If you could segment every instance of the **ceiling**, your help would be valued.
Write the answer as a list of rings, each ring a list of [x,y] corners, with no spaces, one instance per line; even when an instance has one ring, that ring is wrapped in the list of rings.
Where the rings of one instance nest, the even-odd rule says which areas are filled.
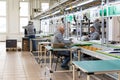
[[[47,2],[48,1],[50,4],[50,9],[49,10],[45,12],[42,12],[38,15],[34,17],[36,18],[37,17],[38,18],[43,17],[49,15],[53,16],[51,14],[59,10],[61,11],[59,12],[63,11],[61,12],[69,12],[67,11],[71,12],[77,10],[78,9],[79,11],[81,7],[83,9],[81,10],[91,7],[101,5],[102,1],[102,0],[43,0],[41,1],[46,1]],[[119,1],[117,0],[104,0],[106,4],[107,1],[111,2],[112,1]],[[81,6],[82,3],[87,2],[88,1],[92,1],[86,4],[82,5]],[[66,11],[65,9],[68,8],[70,8],[71,6],[72,10],[70,9]],[[72,6],[75,6],[76,4],[77,6],[78,4],[77,8],[77,9]],[[65,13],[61,13],[59,14],[63,14]],[[79,3],[80,5],[79,4],[78,6]]]

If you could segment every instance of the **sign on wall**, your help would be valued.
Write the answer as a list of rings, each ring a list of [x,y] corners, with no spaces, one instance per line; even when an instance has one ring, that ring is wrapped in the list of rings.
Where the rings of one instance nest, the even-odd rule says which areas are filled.
[[[108,6],[108,16],[115,16],[120,15],[120,4],[118,5]]]

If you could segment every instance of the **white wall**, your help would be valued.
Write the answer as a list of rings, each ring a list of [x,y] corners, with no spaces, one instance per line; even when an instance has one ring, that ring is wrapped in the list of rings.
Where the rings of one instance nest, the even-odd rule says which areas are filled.
[[[113,18],[109,20],[109,31],[108,40],[111,41],[120,41],[120,17],[111,17]]]
[[[36,29],[36,31],[39,31],[40,29],[40,20],[39,19],[35,19],[33,20],[34,24],[34,25]]]
[[[7,4],[6,6],[7,6],[6,10],[7,8],[7,17],[6,15],[7,19],[6,17],[7,21],[6,25],[7,23],[6,29],[7,27],[7,32],[3,34],[2,32],[0,35],[0,39],[1,37],[0,41],[5,41],[7,39],[18,39],[16,40],[21,41],[23,36],[25,35],[22,33],[20,33],[20,9],[19,4],[20,0],[6,0]]]
[[[7,2],[7,32],[5,33],[0,33],[0,41],[5,41],[7,39],[16,39],[20,41],[21,39],[22,41],[22,37],[25,35],[22,33],[20,33],[20,20],[19,22],[20,18],[20,15],[19,17],[20,13],[19,2],[20,1],[22,0],[6,0]],[[40,31],[40,20],[33,20],[35,26],[38,32],[39,29]],[[24,0],[27,1],[35,1],[33,0]],[[46,0],[43,0],[44,3],[45,1],[46,3]],[[42,2],[42,1],[40,0],[38,1],[41,2]],[[34,6],[30,7],[31,8]]]
[[[19,21],[20,23],[19,18],[19,11],[20,13],[19,6],[19,0],[7,0],[7,31],[6,38],[9,39],[16,39],[20,40],[21,38],[20,30]]]
[[[5,41],[7,39],[16,39],[21,40],[21,37],[24,35],[20,33],[20,30],[19,21],[20,23],[19,18],[19,0],[6,0],[6,4],[7,2],[6,7],[6,12],[7,10],[6,15],[7,13],[6,18],[6,30],[8,30],[4,33],[0,33],[0,41]]]

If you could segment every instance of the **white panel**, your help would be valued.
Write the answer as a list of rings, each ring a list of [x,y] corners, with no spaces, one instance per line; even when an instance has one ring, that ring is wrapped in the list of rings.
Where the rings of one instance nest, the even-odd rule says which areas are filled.
[[[6,35],[0,35],[0,41],[6,41]]]
[[[107,40],[112,41],[120,41],[120,17],[114,17],[110,20],[109,25],[109,39]]]
[[[8,14],[9,12],[8,17],[8,31],[11,35],[11,33],[17,34],[19,31],[19,0],[8,0],[8,8],[7,6],[8,10]]]
[[[40,20],[36,19],[34,20],[33,21],[34,25],[37,31],[40,30]]]
[[[113,24],[113,19],[110,19],[109,22],[109,31],[108,40],[111,41],[112,41],[113,37],[112,34],[113,36],[113,26],[112,28]]]
[[[115,17],[114,22],[113,28],[114,32],[113,31],[114,35],[112,36],[114,36],[113,40],[114,38],[114,41],[120,41],[120,17]]]
[[[12,34],[8,36],[7,39],[17,39],[17,41],[22,41],[22,37],[24,37],[24,35],[18,35]]]
[[[49,33],[49,28],[50,24],[49,26],[49,20],[42,20],[41,23],[41,30],[46,33]]]

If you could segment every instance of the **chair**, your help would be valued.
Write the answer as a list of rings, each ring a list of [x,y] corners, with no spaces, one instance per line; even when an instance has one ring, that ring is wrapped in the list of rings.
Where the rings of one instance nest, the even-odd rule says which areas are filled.
[[[59,63],[59,58],[62,64],[63,59],[62,58],[68,55],[60,55],[59,56],[58,51],[55,51],[51,53],[53,53],[52,65],[53,65],[53,61],[56,55],[57,60],[56,61],[55,70],[56,72],[58,61]],[[65,44],[63,43],[53,43],[52,46],[54,48],[65,48]]]
[[[56,61],[55,67],[55,71],[56,71],[59,60],[60,59],[61,64],[63,60],[62,58],[63,56],[57,54],[57,51],[54,51],[53,53],[52,64],[52,66],[55,58],[56,57],[57,58]]]

